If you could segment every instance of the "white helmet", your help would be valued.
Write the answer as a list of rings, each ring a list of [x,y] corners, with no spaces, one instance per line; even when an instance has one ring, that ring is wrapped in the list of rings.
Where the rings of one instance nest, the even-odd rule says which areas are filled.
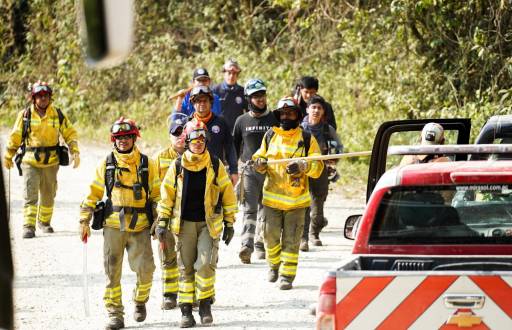
[[[436,123],[429,123],[424,126],[424,127],[421,133],[421,144],[424,145],[436,145],[443,144],[444,142],[444,130],[442,126],[440,124]]]

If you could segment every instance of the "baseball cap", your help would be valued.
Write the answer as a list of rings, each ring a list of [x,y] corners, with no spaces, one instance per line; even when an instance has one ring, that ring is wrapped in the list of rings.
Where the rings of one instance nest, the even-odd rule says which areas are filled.
[[[223,71],[233,71],[240,72],[241,70],[240,66],[236,60],[232,58],[230,58],[224,63],[223,67]]]
[[[172,114],[168,117],[169,131],[170,134],[174,134],[180,127],[183,129],[189,119],[187,115],[183,113],[177,113],[177,112]]]
[[[194,71],[193,76],[193,80],[201,78],[210,78],[208,71],[204,68],[198,68]]]
[[[421,133],[421,144],[424,145],[437,145],[443,143],[444,139],[444,131],[443,127],[439,124],[435,123],[429,123],[424,126],[424,127]]]

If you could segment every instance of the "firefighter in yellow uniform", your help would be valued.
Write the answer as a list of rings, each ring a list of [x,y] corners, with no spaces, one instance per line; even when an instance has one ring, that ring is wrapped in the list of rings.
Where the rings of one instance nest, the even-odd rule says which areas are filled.
[[[227,246],[231,240],[234,234],[233,224],[237,210],[237,203],[232,184],[222,163],[215,156],[211,156],[206,148],[207,127],[201,122],[194,119],[185,125],[186,141],[186,149],[182,156],[172,163],[164,179],[161,190],[162,198],[158,206],[158,213],[159,221],[156,233],[160,241],[165,241],[169,226],[176,239],[180,275],[178,301],[182,314],[180,327],[193,327],[196,323],[192,313],[192,305],[194,301],[199,301],[199,313],[202,324],[210,324],[214,321],[210,310],[216,292],[214,288],[220,236]],[[205,94],[205,102],[209,102]]]
[[[298,262],[300,241],[303,230],[306,209],[310,204],[310,197],[308,183],[308,177],[317,178],[321,175],[323,168],[323,161],[291,160],[287,165],[281,164],[268,165],[266,160],[275,160],[289,158],[321,155],[320,149],[316,140],[311,134],[303,131],[299,125],[302,118],[300,111],[291,98],[285,98],[280,100],[274,113],[280,124],[280,127],[274,127],[265,134],[260,149],[253,155],[254,167],[256,171],[266,174],[263,190],[264,220],[263,226],[266,255],[270,268],[268,278],[269,282],[276,282],[280,276],[279,288],[283,290],[289,290],[296,275]]]
[[[9,169],[13,167],[13,158],[19,149],[16,162],[21,175],[23,171],[24,183],[24,225],[23,238],[34,238],[36,221],[40,229],[45,233],[53,233],[54,231],[51,225],[55,195],[57,190],[57,173],[59,169],[59,136],[63,137],[71,152],[75,169],[80,162],[76,131],[67,117],[58,109],[52,106],[52,89],[47,83],[38,81],[31,86],[32,105],[26,109],[19,112],[12,131],[10,135],[4,160],[5,166]]]
[[[162,270],[163,296],[162,309],[167,310],[175,308],[177,304],[178,282],[179,273],[178,270],[174,236],[169,234],[159,250],[159,254]],[[161,151],[156,155],[155,160],[161,182],[162,182],[172,161],[180,156],[184,152],[185,144],[185,138],[184,127],[188,120],[188,116],[182,113],[173,113],[169,118],[169,129],[171,144],[169,147]]]
[[[124,327],[124,311],[122,300],[121,279],[124,250],[127,250],[129,266],[138,276],[133,298],[135,304],[134,319],[138,322],[144,321],[146,317],[146,308],[145,304],[148,300],[155,268],[150,236],[151,219],[156,215],[156,204],[160,198],[160,181],[155,163],[146,156],[140,153],[134,142],[140,134],[135,122],[122,117],[113,124],[111,131],[111,139],[114,143],[114,151],[101,162],[96,171],[95,179],[90,186],[90,192],[81,205],[80,216],[80,238],[85,241],[90,234],[90,222],[94,211],[93,229],[103,229],[104,247],[104,264],[107,282],[103,300],[109,315],[109,320],[105,329],[120,329]],[[95,210],[98,202],[103,205],[103,214]],[[105,194],[107,198],[106,202],[101,202]]]

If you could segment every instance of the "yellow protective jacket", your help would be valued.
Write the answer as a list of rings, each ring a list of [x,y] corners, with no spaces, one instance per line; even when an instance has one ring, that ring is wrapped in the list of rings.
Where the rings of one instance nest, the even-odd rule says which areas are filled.
[[[29,148],[38,147],[55,147],[59,142],[59,135],[62,135],[72,154],[79,153],[77,138],[77,133],[68,118],[64,114],[64,119],[61,126],[59,123],[59,118],[57,110],[50,103],[44,116],[40,117],[33,105],[30,108],[31,113],[30,128],[26,144],[27,150],[22,162],[38,168],[53,166],[59,163],[58,155],[56,150],[51,150],[48,163],[43,162],[45,157],[44,153],[39,154],[40,161],[35,158],[34,151],[30,151]],[[12,159],[22,143],[23,115],[25,110],[21,110],[18,114],[8,142],[6,156]]]
[[[286,173],[286,163],[268,165],[266,172],[266,178],[264,183],[262,204],[280,210],[289,210],[307,207],[310,205],[309,182],[308,177],[317,178],[321,175],[324,166],[322,161],[308,161],[308,167],[305,173],[299,176],[292,176]],[[271,128],[274,132],[268,146],[266,142],[266,134],[260,147],[253,156],[253,160],[260,158],[271,160],[305,156],[304,143],[299,147],[302,136],[302,130],[300,127],[289,130],[284,130],[278,127]],[[312,135],[307,156],[318,156],[322,154],[315,138]]]
[[[141,162],[141,154],[135,145],[132,152],[128,154],[123,154],[113,151],[117,162],[117,167],[115,177],[123,186],[132,187],[137,181],[137,170]],[[90,186],[90,192],[81,205],[81,212],[80,216],[81,222],[89,222],[93,211],[97,202],[103,198],[105,193],[105,179],[106,157],[96,169],[95,179]],[[133,189],[123,187],[117,187],[114,185],[112,192],[112,206],[118,206],[144,208],[146,201],[146,191],[142,188],[142,198],[135,201]],[[148,159],[148,169],[149,173],[148,180],[150,198],[150,202],[157,203],[160,199],[160,180],[157,174],[156,166],[154,160]],[[139,213],[136,225],[133,230],[128,228],[132,215],[131,213],[126,213],[125,218],[125,230],[128,232],[140,232],[149,226],[149,222],[145,213]],[[120,229],[120,225],[119,212],[113,212],[106,220],[104,226],[112,228]],[[143,183],[139,177],[139,183]]]
[[[157,168],[161,182],[163,182],[165,176],[172,161],[180,156],[179,155],[172,147],[159,151],[155,157],[155,160]]]
[[[232,184],[222,163],[219,164],[216,182],[214,182],[214,171],[207,149],[203,154],[197,155],[187,151],[181,156],[181,166],[186,169],[192,171],[199,171],[207,167],[206,175],[205,200],[205,210],[206,222],[210,235],[214,239],[218,239],[223,229],[223,220],[234,224],[237,208],[237,203]],[[181,225],[181,212],[183,184],[183,169],[176,178],[176,170],[175,161],[173,161],[166,174],[161,189],[161,200],[158,205],[158,212],[159,218],[171,218],[171,229],[174,234],[179,234]],[[218,214],[214,213],[218,201],[220,196],[222,196],[222,214]]]

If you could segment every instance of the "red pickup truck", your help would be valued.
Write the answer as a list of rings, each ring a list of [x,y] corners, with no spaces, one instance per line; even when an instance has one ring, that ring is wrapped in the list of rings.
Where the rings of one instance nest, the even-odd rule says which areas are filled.
[[[327,275],[320,289],[316,312],[316,329],[512,329],[512,160],[475,160],[491,154],[498,159],[512,154],[512,145],[460,145],[469,143],[470,120],[448,120],[433,120],[443,125],[449,146],[399,147],[395,145],[412,142],[427,121],[403,121],[386,123],[379,130],[373,150],[368,184],[369,196],[363,215],[348,217],[345,226],[345,238],[355,239],[352,259]],[[398,161],[406,154],[444,154],[454,161],[400,166]]]

